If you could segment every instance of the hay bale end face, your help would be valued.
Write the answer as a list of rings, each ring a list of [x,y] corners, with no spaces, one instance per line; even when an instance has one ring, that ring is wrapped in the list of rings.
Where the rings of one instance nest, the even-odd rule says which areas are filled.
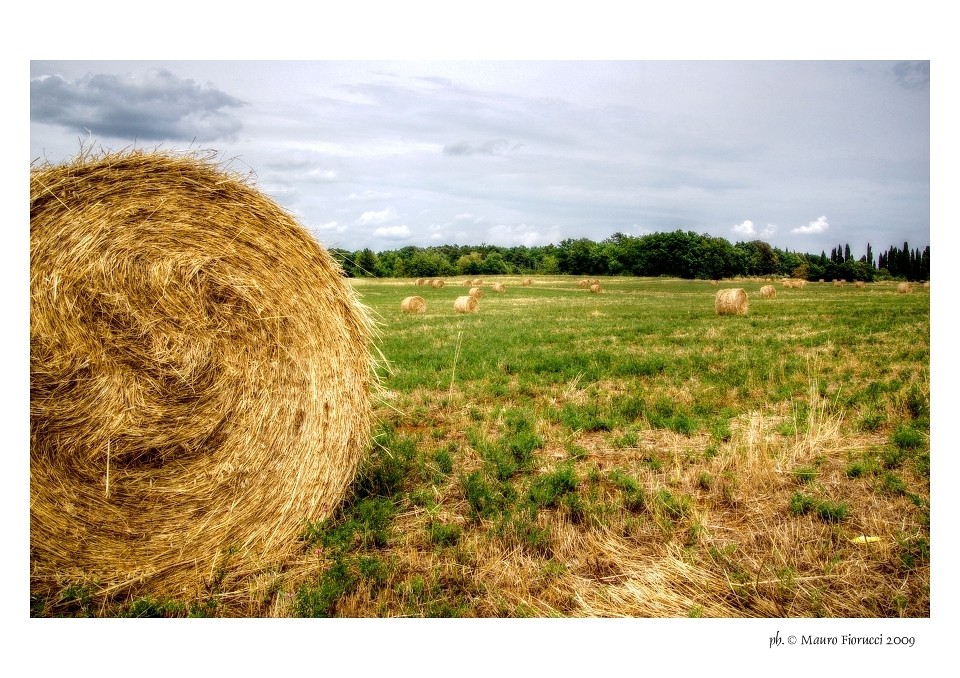
[[[715,304],[716,313],[720,315],[746,315],[748,311],[748,296],[745,290],[741,288],[730,288],[719,290],[716,295]]]
[[[79,158],[68,164],[31,169],[30,544],[31,594],[55,595],[63,582],[88,582],[101,594],[200,596],[215,578],[221,592],[242,589],[244,579],[283,564],[302,550],[298,540],[306,521],[327,518],[342,501],[368,446],[372,412],[371,322],[333,258],[285,211],[242,179],[196,156],[134,152]]]
[[[763,298],[776,298],[776,290],[774,286],[770,285],[763,285],[760,290],[760,296]]]
[[[591,284],[589,289],[590,293],[600,293],[601,291],[601,285],[598,283],[593,283],[595,284]]]
[[[472,287],[469,291],[469,296],[475,297],[476,299],[480,299],[485,295],[481,287]]]
[[[504,284],[498,282],[493,284],[492,288],[494,292],[501,293],[505,292],[506,288]]]
[[[454,304],[454,308],[457,313],[474,313],[478,311],[479,305],[477,297],[469,295],[461,296],[456,299]]]
[[[420,314],[426,312],[426,302],[421,296],[410,296],[403,299],[401,303],[401,312],[409,314]]]

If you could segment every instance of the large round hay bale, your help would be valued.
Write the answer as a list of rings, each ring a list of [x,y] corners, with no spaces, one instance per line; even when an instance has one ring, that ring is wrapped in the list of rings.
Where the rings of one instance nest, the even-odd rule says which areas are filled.
[[[598,283],[594,283],[590,285],[589,289],[590,293],[600,293],[601,291],[601,285]]]
[[[459,313],[474,313],[478,311],[479,303],[477,297],[469,295],[457,297],[454,304],[455,311]]]
[[[912,292],[912,287],[909,282],[900,282],[897,286],[896,290],[898,294],[908,294]]]
[[[440,289],[444,287],[445,283],[443,280],[439,279],[432,281],[432,286],[433,288]]]
[[[505,292],[506,288],[506,287],[503,283],[497,282],[493,284],[492,288],[494,292],[501,293]]]
[[[729,288],[719,290],[716,295],[715,303],[716,313],[722,315],[746,315],[748,311],[748,296],[745,290],[741,288]]]
[[[476,299],[480,299],[485,295],[481,287],[472,287],[469,291],[469,296],[475,297]]]
[[[760,296],[763,298],[776,298],[776,288],[772,285],[763,285],[760,290]]]
[[[532,284],[532,279],[530,278],[524,278],[522,281],[522,286],[531,286]]]
[[[95,594],[192,596],[241,590],[252,575],[275,569],[303,550],[298,540],[306,521],[324,519],[340,504],[368,447],[371,419],[371,322],[334,260],[287,212],[242,179],[197,156],[128,151],[83,157],[66,164],[31,169],[30,542],[31,594],[53,596],[64,583],[82,582]]]
[[[409,314],[411,313],[418,314],[426,312],[426,302],[421,296],[408,296],[401,301],[401,312]]]

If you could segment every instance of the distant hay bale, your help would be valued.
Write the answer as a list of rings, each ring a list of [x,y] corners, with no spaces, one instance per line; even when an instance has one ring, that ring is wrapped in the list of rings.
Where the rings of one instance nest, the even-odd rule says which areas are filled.
[[[588,288],[590,284],[591,284],[589,280],[586,279],[582,279],[578,281],[578,287],[583,288]]]
[[[716,295],[715,303],[716,313],[720,315],[746,315],[748,311],[748,296],[745,290],[741,288],[729,288],[719,290]]]
[[[861,280],[857,280],[855,283],[855,287],[857,288],[861,288],[865,287],[865,283]]]
[[[437,288],[435,289],[440,289],[444,287],[445,283],[443,280],[437,279],[432,282],[432,287]]]
[[[820,278],[818,282],[821,284],[825,283],[825,279],[824,278]]]
[[[481,286],[483,283],[482,279],[477,278],[472,280],[471,283],[472,286]]]
[[[805,288],[808,283],[808,281],[804,279],[800,279],[798,280],[794,280],[794,288],[801,288],[799,289]]]
[[[835,279],[833,283],[835,287],[836,286],[842,286],[846,283],[844,279]]]
[[[426,310],[426,302],[421,296],[408,296],[401,301],[401,312],[409,314],[411,313],[416,314],[424,313]]]
[[[718,281],[716,280],[710,280],[710,284],[714,286],[718,285]]]
[[[926,289],[929,289],[930,285],[929,281],[924,281],[922,287]]]
[[[792,288],[794,287],[794,282],[791,280],[787,279],[782,282],[782,284],[785,289]]]
[[[463,296],[457,297],[454,304],[455,311],[459,313],[474,313],[478,311],[478,307],[479,305],[477,297],[473,296],[467,295]]]
[[[763,298],[776,298],[776,290],[774,286],[770,285],[763,285],[760,290],[760,296]]]
[[[522,281],[522,285],[525,286],[531,286],[532,284],[532,279],[530,278],[524,278]]]
[[[897,286],[896,290],[898,294],[908,294],[912,292],[912,288],[909,282],[900,282]]]
[[[251,576],[279,568],[303,551],[298,539],[306,521],[326,519],[340,504],[367,449],[372,418],[370,390],[376,386],[370,350],[372,323],[334,259],[283,209],[244,180],[197,156],[140,151],[83,156],[63,165],[35,167],[30,171],[30,593],[55,600],[64,583],[83,583],[93,595],[199,596],[215,585],[218,595],[248,590]]]
[[[424,286],[425,282],[426,282],[425,279],[421,278],[420,278],[416,280],[416,285],[419,286]]]
[[[590,293],[600,293],[601,291],[601,286],[599,283],[595,283],[591,285],[589,289]]]
[[[477,299],[483,298],[484,294],[482,288],[478,287],[472,287],[469,292],[469,296],[475,297]]]
[[[504,284],[498,282],[493,284],[492,288],[494,292],[501,293],[505,292],[506,288]]]

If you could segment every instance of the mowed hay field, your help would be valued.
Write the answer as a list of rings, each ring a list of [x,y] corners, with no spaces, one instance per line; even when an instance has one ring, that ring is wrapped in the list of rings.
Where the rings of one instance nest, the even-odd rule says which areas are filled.
[[[138,601],[141,611],[167,615],[392,617],[399,616],[539,617],[928,617],[930,613],[930,291],[916,284],[911,294],[897,294],[896,283],[790,288],[766,280],[703,281],[606,277],[595,294],[571,277],[534,277],[526,287],[518,276],[484,278],[476,313],[456,313],[453,301],[467,292],[461,278],[446,279],[443,287],[418,286],[414,280],[350,280],[379,325],[380,381],[371,451],[339,512],[325,522],[304,524],[301,558],[251,580],[248,595],[188,601]],[[743,288],[750,298],[747,315],[717,315],[714,297],[723,288]],[[133,609],[127,600],[113,610],[89,609],[77,595],[73,614],[118,614]],[[411,294],[424,298],[424,313],[403,313],[400,302]],[[759,295],[767,283],[777,288],[773,299]]]

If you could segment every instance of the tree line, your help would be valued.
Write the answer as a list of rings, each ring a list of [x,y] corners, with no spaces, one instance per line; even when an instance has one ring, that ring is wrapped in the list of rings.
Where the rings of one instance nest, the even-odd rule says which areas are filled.
[[[718,279],[738,276],[791,277],[812,281],[838,279],[871,281],[892,279],[910,281],[928,280],[930,271],[930,247],[911,249],[906,241],[902,248],[891,246],[875,258],[871,244],[858,259],[852,255],[848,243],[817,255],[780,249],[760,240],[732,244],[725,239],[688,231],[676,231],[636,236],[617,233],[599,242],[585,238],[569,239],[543,246],[447,245],[424,247],[409,246],[375,253],[368,248],[355,251],[333,248],[331,252],[349,277],[413,278],[518,274],[566,274],[578,276],[627,275],[638,276],[664,276],[691,279]]]

